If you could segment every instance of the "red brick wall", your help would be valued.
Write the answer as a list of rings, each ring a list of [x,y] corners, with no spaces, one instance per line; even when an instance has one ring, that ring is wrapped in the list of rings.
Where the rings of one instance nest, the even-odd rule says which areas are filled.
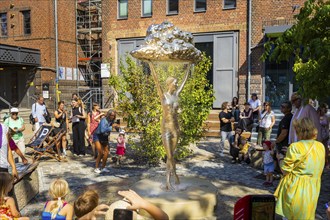
[[[182,30],[194,33],[230,31],[239,31],[239,75],[246,75],[246,34],[247,24],[246,20],[247,16],[247,5],[246,1],[237,1],[237,5],[236,9],[228,10],[223,10],[223,1],[207,1],[207,8],[206,12],[194,13],[194,0],[179,1],[179,11],[178,15],[166,15],[166,1],[153,1],[153,17],[141,18],[141,0],[130,0],[128,4],[128,19],[120,20],[117,19],[117,0],[102,1],[103,16],[102,18],[103,24],[103,59],[112,58],[113,67],[112,71],[117,71],[117,45],[116,40],[126,38],[145,37],[147,28],[152,24],[159,24],[166,20],[171,22]],[[245,86],[245,82],[242,78],[243,82],[239,82],[240,92],[246,91],[240,88]],[[110,44],[111,49],[108,48]]]
[[[255,47],[252,51],[251,87],[251,92],[257,92],[260,96],[259,98],[263,99],[262,94],[262,79],[264,72],[263,68],[263,64],[260,60],[260,57],[264,51],[262,47],[264,34],[263,31],[264,26],[270,26],[274,25],[277,21],[281,24],[286,20],[292,22],[295,14],[299,13],[299,9],[293,10],[293,6],[298,5],[301,7],[303,6],[304,2],[303,0],[294,0],[290,1],[282,0],[267,0],[263,1],[252,1],[252,48]]]
[[[55,68],[55,43],[54,20],[54,6],[53,1],[31,1],[9,0],[0,1],[0,13],[7,12],[8,24],[8,38],[0,38],[0,43],[3,44],[39,49],[41,54],[41,66],[46,67]],[[75,12],[75,1],[58,0],[58,27],[59,49],[59,66],[75,68],[76,66],[76,53]],[[41,83],[49,83],[54,86],[55,82],[55,72],[42,70],[36,72],[35,84],[37,92],[40,92]],[[31,35],[23,36],[23,17],[21,13],[22,10],[31,10]],[[54,92],[54,87],[50,87],[50,92]],[[15,7],[9,7],[12,3]],[[11,13],[15,16],[11,18]],[[74,82],[71,84],[75,85],[77,83]]]

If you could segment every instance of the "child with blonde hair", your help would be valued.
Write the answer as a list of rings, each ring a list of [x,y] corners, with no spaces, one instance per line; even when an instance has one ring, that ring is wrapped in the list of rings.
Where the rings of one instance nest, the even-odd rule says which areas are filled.
[[[248,163],[250,162],[249,157],[249,149],[250,145],[247,141],[246,137],[241,136],[240,138],[240,142],[241,144],[239,146],[240,149],[239,154],[239,161],[244,161],[242,162]]]
[[[1,220],[5,219],[6,220],[19,219],[21,220],[25,219],[25,220],[30,218],[26,217],[19,217],[21,216],[19,212],[16,207],[15,202],[13,198],[7,196],[13,187],[13,178],[9,173],[5,172],[0,172],[0,218]]]
[[[50,219],[61,220],[72,219],[73,217],[73,206],[69,204],[65,201],[65,197],[67,196],[69,192],[69,188],[68,184],[65,180],[60,178],[53,181],[50,186],[49,190],[49,194],[52,198],[52,200],[51,201],[47,201],[44,207],[44,211],[42,213],[42,220],[52,220]]]
[[[125,154],[126,149],[125,140],[125,131],[123,130],[122,129],[119,133],[119,134],[117,138],[117,146],[116,151],[117,159],[116,164],[119,165],[121,163],[122,159],[122,158]]]

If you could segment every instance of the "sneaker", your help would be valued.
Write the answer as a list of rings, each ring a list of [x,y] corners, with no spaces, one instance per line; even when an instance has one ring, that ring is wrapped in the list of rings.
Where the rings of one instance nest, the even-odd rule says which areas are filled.
[[[95,167],[94,172],[100,174],[101,172],[102,171],[98,168],[96,168]]]
[[[80,154],[79,157],[85,157],[85,155],[84,154]]]
[[[109,172],[111,171],[107,168],[102,168],[102,172]]]

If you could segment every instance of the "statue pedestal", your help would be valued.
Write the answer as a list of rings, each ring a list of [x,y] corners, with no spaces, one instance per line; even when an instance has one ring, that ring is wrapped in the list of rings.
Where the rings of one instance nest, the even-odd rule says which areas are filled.
[[[214,212],[217,202],[217,188],[207,180],[194,177],[180,177],[181,184],[177,185],[173,184],[174,190],[168,191],[165,190],[165,176],[151,179],[144,179],[133,185],[132,189],[145,199],[159,207],[167,213],[170,219],[215,219]],[[150,217],[147,213],[140,210],[140,215],[144,216],[147,220]]]

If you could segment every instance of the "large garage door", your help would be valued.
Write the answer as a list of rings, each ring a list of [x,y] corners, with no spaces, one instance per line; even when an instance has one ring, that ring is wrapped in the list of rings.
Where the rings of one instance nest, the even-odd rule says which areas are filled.
[[[236,75],[237,71],[237,33],[233,33],[229,33],[214,35],[214,41],[213,72],[213,85],[215,93],[215,100],[213,104],[213,108],[220,108],[223,101],[227,101],[231,102],[232,98],[237,95],[237,79]]]

